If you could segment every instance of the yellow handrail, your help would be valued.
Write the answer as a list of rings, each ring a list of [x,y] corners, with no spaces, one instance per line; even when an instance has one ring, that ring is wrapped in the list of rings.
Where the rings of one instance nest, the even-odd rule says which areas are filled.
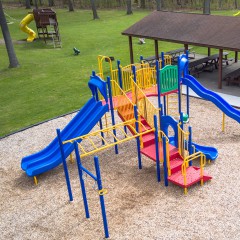
[[[183,176],[184,180],[184,186],[187,186],[187,169],[189,166],[189,162],[193,160],[201,158],[200,159],[200,173],[201,181],[201,185],[203,185],[203,169],[206,163],[206,156],[201,152],[197,152],[185,158],[181,168],[181,172]],[[184,187],[184,192],[186,195],[187,191],[187,187]]]
[[[132,99],[133,103],[137,105],[140,115],[144,117],[144,118],[151,127],[154,128],[154,115],[156,115],[158,117],[160,109],[156,108],[146,96],[144,92],[138,86],[133,80],[134,79],[131,79],[132,89]],[[160,127],[160,122],[159,125]]]
[[[182,124],[180,122],[178,125],[178,147],[180,156],[182,156],[183,160],[186,156],[186,153],[188,157],[189,153],[188,144],[187,144],[189,140],[189,132],[186,132],[182,130],[180,125]]]

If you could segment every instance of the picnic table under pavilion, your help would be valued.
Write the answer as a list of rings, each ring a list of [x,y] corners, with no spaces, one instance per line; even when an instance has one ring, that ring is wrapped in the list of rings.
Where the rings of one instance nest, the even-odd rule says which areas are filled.
[[[129,41],[130,57],[131,63],[134,63],[132,37],[151,39],[154,40],[155,46],[155,56],[157,60],[159,57],[159,41],[165,41],[179,43],[184,45],[185,50],[187,50],[189,45],[194,46],[199,46],[208,48],[208,56],[211,56],[211,48],[219,49],[218,65],[219,63],[218,72],[219,70],[218,83],[218,88],[222,89],[222,64],[224,60],[223,57],[223,50],[234,51],[235,53],[235,62],[238,62],[238,53],[240,50],[240,43],[239,39],[240,31],[240,18],[238,17],[198,14],[177,12],[157,11],[152,12],[152,13],[122,32],[122,34],[128,36]]]

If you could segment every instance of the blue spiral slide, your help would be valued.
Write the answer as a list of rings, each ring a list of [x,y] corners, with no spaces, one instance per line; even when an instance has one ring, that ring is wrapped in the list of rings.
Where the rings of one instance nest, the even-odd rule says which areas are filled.
[[[182,84],[183,84],[189,87],[197,94],[204,99],[208,100],[212,102],[228,116],[233,119],[240,123],[240,110],[238,110],[233,107],[220,96],[216,93],[212,91],[211,91],[200,84],[194,77],[190,75],[186,75],[183,79],[182,77]]]

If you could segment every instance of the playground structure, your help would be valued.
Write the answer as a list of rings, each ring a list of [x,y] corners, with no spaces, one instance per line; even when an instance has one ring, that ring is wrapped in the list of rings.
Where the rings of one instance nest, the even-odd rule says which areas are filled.
[[[20,29],[24,32],[28,34],[27,42],[33,42],[36,37],[37,36],[35,32],[27,26],[34,18],[33,14],[31,13],[29,14],[25,17],[24,18],[20,23]]]
[[[240,11],[238,12],[232,15],[235,16],[239,16],[240,15]]]
[[[50,170],[63,163],[70,201],[73,200],[69,175],[66,162],[66,158],[75,150],[83,196],[87,217],[87,200],[83,188],[82,170],[97,181],[93,174],[79,164],[79,159],[111,147],[115,147],[115,153],[118,154],[118,146],[122,143],[136,138],[138,162],[138,169],[142,168],[141,153],[156,163],[156,170],[157,182],[161,181],[160,167],[161,163],[163,167],[164,184],[168,187],[169,181],[185,189],[183,193],[187,193],[187,189],[198,182],[202,184],[212,178],[203,169],[207,160],[214,161],[218,155],[218,151],[213,147],[199,145],[192,141],[192,130],[190,126],[185,131],[185,122],[181,104],[181,85],[185,84],[203,98],[212,102],[226,114],[240,123],[240,111],[233,108],[217,94],[204,88],[196,79],[188,74],[188,58],[187,54],[178,58],[178,66],[165,65],[166,60],[162,54],[161,69],[157,60],[155,68],[144,63],[132,64],[125,67],[120,66],[120,60],[116,70],[112,70],[112,63],[110,57],[99,56],[98,60],[99,66],[99,74],[93,73],[88,84],[92,93],[92,97],[62,131],[58,130],[58,135],[49,146],[37,153],[23,158],[21,166],[28,176],[36,178],[37,175]],[[175,101],[177,115],[175,119],[169,115],[170,107],[170,95],[176,96]],[[107,77],[107,82],[104,81],[103,62],[106,58],[109,64],[111,77]],[[106,122],[106,127],[103,127],[102,117],[110,110],[111,116],[111,124]],[[158,107],[153,106],[148,96],[156,96],[158,100]],[[115,123],[114,109],[122,121],[119,125]],[[89,133],[99,121],[100,130]],[[189,96],[187,93],[187,107],[186,111],[189,116]],[[196,160],[200,160],[200,167],[192,165]],[[105,237],[108,237],[108,230],[104,221]],[[105,193],[100,184],[99,195]]]
[[[25,32],[29,35],[27,39],[28,42],[32,42],[35,38],[38,33],[39,38],[44,40],[45,43],[47,43],[47,39],[51,39],[54,47],[61,47],[61,39],[58,24],[56,13],[51,9],[35,9],[34,8],[33,13],[29,13],[21,22],[20,25],[20,29]],[[27,26],[32,20],[35,20],[37,31],[37,34],[35,32]]]

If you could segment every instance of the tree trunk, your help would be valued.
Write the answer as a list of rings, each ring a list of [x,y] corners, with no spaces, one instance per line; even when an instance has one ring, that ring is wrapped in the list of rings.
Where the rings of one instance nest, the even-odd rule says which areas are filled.
[[[210,9],[210,1],[212,0],[204,0],[203,7],[203,14],[210,15],[211,14]]]
[[[140,8],[145,9],[146,7],[145,0],[141,0],[140,3]]]
[[[26,9],[31,9],[31,7],[30,0],[27,0],[25,1],[26,5]]]
[[[156,0],[157,11],[160,11],[161,9],[161,0]]]
[[[38,9],[38,0],[34,0],[35,8]]]
[[[74,11],[73,2],[72,0],[68,0],[68,3],[69,11]]]
[[[222,9],[223,0],[219,0],[218,3],[219,10],[220,9]]]
[[[127,15],[129,15],[133,14],[132,9],[132,7],[131,0],[127,0],[126,2],[127,6]]]
[[[95,4],[95,0],[91,0],[91,4],[93,15],[93,19],[96,20],[94,19],[99,19],[96,8]]]
[[[235,9],[238,9],[238,0],[236,0],[234,1]]]
[[[14,68],[19,66],[19,63],[16,56],[13,45],[10,34],[6,20],[3,10],[2,3],[0,0],[0,24],[6,47],[9,59],[9,66],[10,68]]]
[[[48,5],[49,7],[53,7],[54,5],[54,0],[48,0]]]

